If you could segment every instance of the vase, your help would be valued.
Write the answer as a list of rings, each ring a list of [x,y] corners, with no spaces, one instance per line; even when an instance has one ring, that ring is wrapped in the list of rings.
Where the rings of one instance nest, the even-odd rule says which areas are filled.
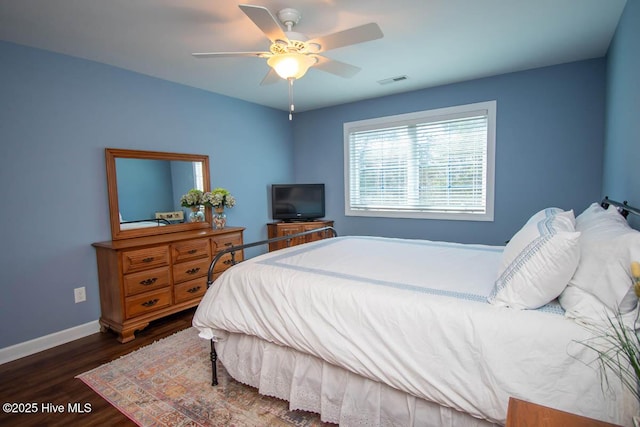
[[[199,206],[192,206],[191,209],[192,212],[189,215],[189,221],[192,222],[200,222],[204,221],[204,215]]]
[[[214,211],[215,211],[213,215],[213,223],[215,228],[218,229],[222,229],[225,227],[226,223],[226,215],[223,208],[215,208]]]

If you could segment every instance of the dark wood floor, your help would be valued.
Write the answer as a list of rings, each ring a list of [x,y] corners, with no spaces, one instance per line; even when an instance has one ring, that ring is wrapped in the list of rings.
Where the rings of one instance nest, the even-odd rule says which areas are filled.
[[[123,344],[119,343],[111,332],[95,334],[0,366],[0,401],[3,405],[7,403],[19,403],[38,410],[36,414],[16,414],[0,412],[0,426],[135,426],[135,424],[103,399],[75,376],[99,366],[146,345],[184,329],[190,327],[195,309],[191,309],[152,323],[144,330],[136,333],[136,340]],[[83,407],[86,403],[91,405],[91,412],[71,414],[67,412],[68,405],[78,403]],[[65,413],[43,413],[43,404],[63,405]]]

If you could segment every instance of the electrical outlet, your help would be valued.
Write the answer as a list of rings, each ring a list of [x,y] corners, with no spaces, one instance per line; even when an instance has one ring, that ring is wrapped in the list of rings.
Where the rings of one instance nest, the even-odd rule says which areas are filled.
[[[86,291],[85,287],[74,288],[74,295],[75,303],[78,303],[86,301]]]

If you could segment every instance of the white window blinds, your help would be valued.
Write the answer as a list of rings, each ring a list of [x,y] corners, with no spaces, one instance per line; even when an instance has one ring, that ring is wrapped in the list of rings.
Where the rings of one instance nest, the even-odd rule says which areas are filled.
[[[493,141],[493,125],[495,106],[495,102],[463,106],[345,124],[346,215],[425,217],[435,214],[440,218],[493,220]]]
[[[201,191],[204,191],[204,185],[203,187],[204,180],[203,175],[202,162],[193,162],[193,170],[194,184],[194,188],[195,188]]]

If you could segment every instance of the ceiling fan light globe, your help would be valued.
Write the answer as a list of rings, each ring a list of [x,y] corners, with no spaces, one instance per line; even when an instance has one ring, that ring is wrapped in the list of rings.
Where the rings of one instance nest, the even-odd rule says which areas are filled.
[[[316,60],[315,58],[305,55],[296,53],[290,53],[288,54],[275,55],[268,59],[267,64],[272,67],[281,78],[286,79],[291,79],[289,78],[298,79],[303,77],[310,67],[315,64]]]

